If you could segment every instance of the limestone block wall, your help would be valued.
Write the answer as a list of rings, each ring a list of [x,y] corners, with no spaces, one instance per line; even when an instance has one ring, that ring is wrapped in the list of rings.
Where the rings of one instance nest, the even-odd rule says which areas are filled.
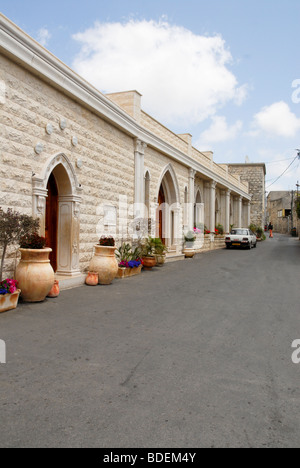
[[[177,180],[179,195],[178,203],[184,204],[185,194],[185,189],[188,185],[188,169],[152,148],[148,146],[145,151],[145,157],[144,161],[145,167],[145,172],[149,170],[150,178],[150,203],[152,207],[156,204],[161,181],[161,177],[164,171],[167,167],[171,167]],[[183,205],[180,211],[179,226],[179,234],[183,225]],[[152,211],[152,219],[154,215]]]
[[[126,196],[129,203],[133,203],[134,177],[134,140],[93,113],[4,56],[0,55],[0,79],[5,88],[5,95],[0,104],[1,119],[0,124],[0,206],[5,209],[10,207],[27,214],[32,215],[32,176],[39,174],[48,158],[59,153],[64,153],[72,164],[82,188],[82,196],[80,224],[80,270],[86,269],[92,254],[93,246],[99,238],[96,229],[102,205],[105,201],[109,204],[118,206],[120,195]],[[42,154],[36,154],[34,149],[39,141],[43,146]],[[9,273],[13,267],[13,261],[10,257],[6,266],[6,272]],[[66,119],[66,130],[60,130],[60,119]],[[49,136],[45,130],[47,124],[51,124],[53,131]],[[80,170],[75,164],[79,158],[83,162]],[[78,143],[75,147],[71,140],[75,136]]]
[[[266,212],[265,207],[265,181],[266,169],[264,164],[229,164],[228,167],[229,173],[233,175],[239,175],[242,181],[249,183],[249,192],[252,196],[251,205],[251,222],[259,226],[263,227],[265,222],[265,216]]]

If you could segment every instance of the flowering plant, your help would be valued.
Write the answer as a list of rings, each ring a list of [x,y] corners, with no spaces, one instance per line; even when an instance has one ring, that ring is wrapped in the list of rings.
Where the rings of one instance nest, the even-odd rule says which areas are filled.
[[[0,295],[12,294],[17,291],[17,286],[18,284],[16,280],[11,279],[7,279],[1,282],[0,283]]]
[[[138,267],[142,264],[143,264],[141,257],[141,252],[139,248],[138,247],[133,250],[132,245],[123,243],[120,247],[116,252],[116,256],[118,259],[119,263],[119,267],[124,268],[133,268]]]
[[[211,234],[211,231],[206,229],[205,232],[205,234]]]
[[[135,268],[139,267],[142,263],[142,260],[132,260],[130,261],[123,261],[119,263],[119,267],[124,268]]]
[[[111,236],[102,236],[99,240],[100,247],[101,246],[105,246],[114,247],[115,245],[115,241],[113,237]]]
[[[194,228],[194,232],[197,236],[197,234],[201,234],[202,232],[202,230],[196,227]]]
[[[30,234],[27,234],[21,238],[20,243],[20,247],[24,249],[44,249],[45,245],[46,245],[46,241],[45,237],[39,236],[38,232],[34,232]]]

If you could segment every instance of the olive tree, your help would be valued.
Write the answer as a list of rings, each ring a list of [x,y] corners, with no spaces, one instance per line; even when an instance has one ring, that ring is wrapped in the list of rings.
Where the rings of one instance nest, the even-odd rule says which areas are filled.
[[[3,270],[4,268],[4,262],[7,251],[8,245],[19,244],[21,238],[25,235],[32,232],[37,232],[39,228],[39,220],[27,215],[20,213],[9,208],[5,212],[0,206],[0,247],[2,251],[0,269],[0,281],[2,281]]]

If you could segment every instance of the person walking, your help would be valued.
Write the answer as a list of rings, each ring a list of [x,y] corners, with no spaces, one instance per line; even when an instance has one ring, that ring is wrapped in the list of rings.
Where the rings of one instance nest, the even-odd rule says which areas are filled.
[[[273,224],[270,222],[268,226],[269,233],[269,237],[272,238],[273,238]]]

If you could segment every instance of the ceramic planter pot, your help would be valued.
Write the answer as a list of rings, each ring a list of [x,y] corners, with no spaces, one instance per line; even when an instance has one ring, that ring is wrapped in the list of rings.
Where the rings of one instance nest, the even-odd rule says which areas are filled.
[[[163,266],[165,263],[166,259],[166,255],[164,254],[162,255],[156,255],[156,264],[159,266]]]
[[[17,307],[19,296],[21,292],[20,288],[13,293],[11,294],[0,295],[0,313],[5,312],[9,310],[15,309]]]
[[[54,286],[53,284],[52,288],[47,296],[47,297],[54,298],[58,297],[60,292],[59,286],[59,282],[58,280],[54,280]]]
[[[184,254],[186,258],[193,258],[195,254],[195,252],[194,248],[191,248],[185,247],[183,251]]]
[[[99,284],[104,285],[108,285],[112,283],[113,279],[117,276],[118,270],[118,263],[115,254],[116,247],[112,247],[106,246],[95,245],[95,253],[90,263],[89,267],[89,271],[98,273],[99,279]]]
[[[141,274],[142,268],[144,266],[140,265],[139,267],[129,268],[127,268],[119,267],[118,270],[117,278],[122,279],[130,277]]]
[[[98,285],[99,280],[99,276],[97,272],[90,272],[89,270],[85,283],[90,286],[94,286]]]
[[[156,261],[155,257],[143,257],[144,269],[146,270],[150,270],[156,265]]]
[[[53,250],[49,248],[45,248],[43,249],[19,249],[21,254],[21,259],[16,270],[16,279],[21,290],[21,297],[26,302],[40,302],[44,300],[54,285],[54,271],[50,264],[49,255]]]

